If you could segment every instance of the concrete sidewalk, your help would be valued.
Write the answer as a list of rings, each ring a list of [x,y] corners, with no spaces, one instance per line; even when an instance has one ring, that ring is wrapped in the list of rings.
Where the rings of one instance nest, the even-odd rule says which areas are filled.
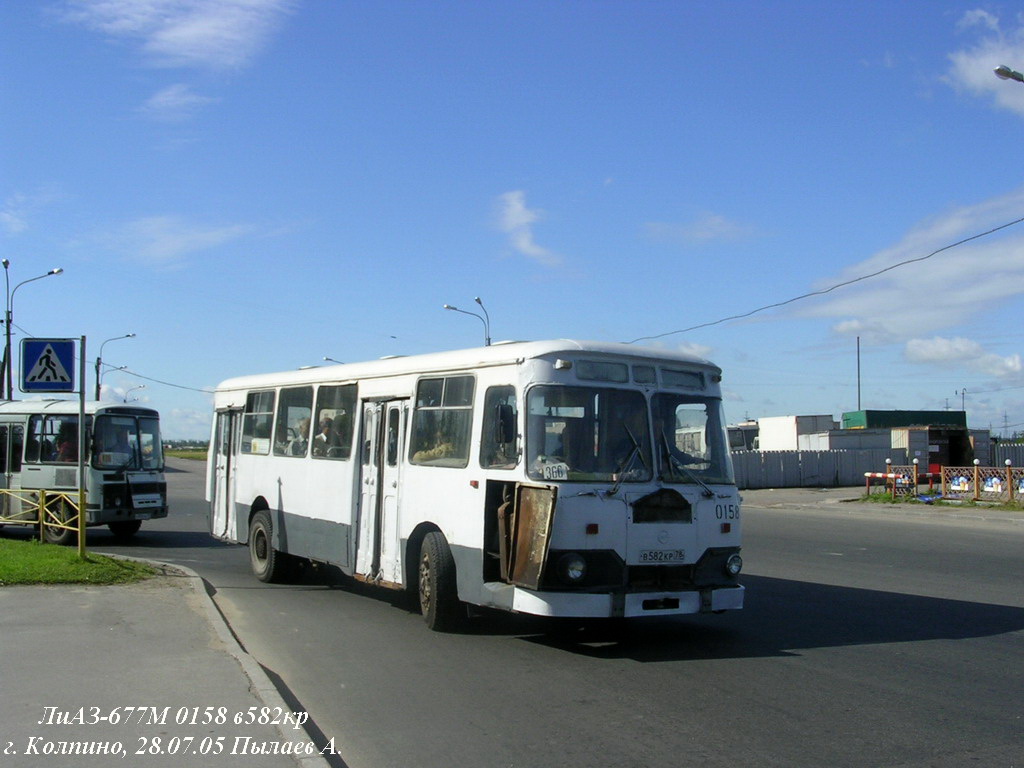
[[[321,767],[328,764],[300,724],[306,714],[289,708],[257,663],[239,646],[195,574],[174,568],[157,578],[135,584],[116,586],[33,586],[0,588],[0,765],[7,767],[99,768],[117,764],[156,768],[160,766]]]
[[[901,515],[942,519],[963,519],[1008,522],[1024,524],[1024,511],[1010,510],[982,504],[976,506],[951,504],[935,505],[920,503],[907,503],[889,504],[863,501],[865,494],[864,486],[833,488],[789,488],[744,490],[740,491],[744,507],[762,509],[827,509],[851,513],[870,513],[884,515]],[[921,485],[920,494],[929,495],[927,485]],[[933,494],[939,495],[937,488]]]

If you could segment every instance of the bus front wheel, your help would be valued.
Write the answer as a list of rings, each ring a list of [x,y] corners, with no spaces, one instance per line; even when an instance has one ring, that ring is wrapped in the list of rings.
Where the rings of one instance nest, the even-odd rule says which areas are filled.
[[[66,527],[44,524],[42,526],[41,537],[44,542],[57,545],[71,545],[77,538],[77,530]],[[55,511],[47,513],[47,520],[66,525],[76,516],[69,505],[61,501]]]
[[[285,565],[285,556],[273,548],[272,524],[269,512],[263,509],[255,514],[250,524],[249,535],[249,547],[251,568],[255,576],[262,582],[270,583],[281,581],[284,575]]]
[[[458,599],[455,563],[449,545],[441,532],[434,531],[429,533],[423,538],[418,569],[418,593],[421,612],[428,627],[436,631],[450,631],[458,627],[461,617],[461,605]]]

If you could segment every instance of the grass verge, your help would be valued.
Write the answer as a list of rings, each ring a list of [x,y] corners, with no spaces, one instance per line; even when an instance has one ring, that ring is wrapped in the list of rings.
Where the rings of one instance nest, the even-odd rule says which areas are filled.
[[[208,456],[207,451],[201,450],[170,449],[165,451],[164,455],[177,458],[202,461],[206,461]]]
[[[900,504],[910,504],[922,506],[932,505],[932,506],[953,508],[958,507],[968,508],[979,507],[989,509],[1017,512],[1024,511],[1024,507],[1019,502],[1009,503],[1002,503],[984,500],[978,501],[969,498],[961,499],[951,499],[947,500],[935,498],[930,501],[926,501],[910,494],[897,495],[894,499],[888,492],[875,492],[862,496],[859,501],[889,505]],[[929,496],[938,496],[938,490],[931,494],[924,491],[922,495]]]
[[[23,584],[61,584],[66,583],[107,584],[128,583],[148,578],[156,574],[155,570],[147,564],[134,561],[117,559],[87,552],[84,560],[78,557],[77,548],[52,545],[36,541],[0,539],[0,586]]]

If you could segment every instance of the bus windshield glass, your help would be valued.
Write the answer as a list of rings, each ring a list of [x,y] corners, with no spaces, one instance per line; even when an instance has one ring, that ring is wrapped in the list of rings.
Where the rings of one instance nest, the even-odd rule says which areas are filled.
[[[163,468],[163,453],[160,438],[158,418],[149,417],[139,417],[132,415],[102,415],[97,418],[94,433],[94,465],[100,469],[159,470]]]
[[[734,483],[734,477],[722,416],[721,401],[717,399],[671,393],[657,393],[653,398],[654,435],[658,459],[658,473],[664,481],[675,483]]]
[[[560,386],[536,386],[529,391],[527,434],[528,471],[531,478],[545,480],[628,482],[649,481],[653,475],[646,401],[640,391],[590,387]]]

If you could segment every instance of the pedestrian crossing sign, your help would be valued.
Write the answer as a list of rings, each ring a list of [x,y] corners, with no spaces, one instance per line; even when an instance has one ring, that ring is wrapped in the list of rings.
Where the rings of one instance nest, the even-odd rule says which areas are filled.
[[[26,338],[21,341],[21,391],[27,393],[66,393],[75,392],[75,339],[30,339]]]

